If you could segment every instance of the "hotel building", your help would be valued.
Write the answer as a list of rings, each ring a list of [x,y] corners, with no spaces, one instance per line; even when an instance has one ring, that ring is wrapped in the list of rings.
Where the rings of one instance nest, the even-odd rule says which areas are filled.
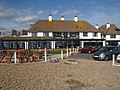
[[[49,15],[48,18],[48,20],[38,20],[34,25],[33,23],[28,31],[28,34],[24,36],[8,37],[2,37],[0,38],[0,42],[2,42],[0,46],[1,49],[5,48],[6,44],[8,46],[7,49],[9,49],[9,47],[13,48],[12,46],[16,46],[14,48],[17,49],[23,49],[21,48],[30,49],[47,48],[55,49],[56,48],[66,48],[67,46],[70,47],[82,47],[82,48],[86,46],[94,46],[99,47],[97,46],[115,45],[120,45],[120,33],[119,29],[116,25],[107,23],[106,25],[102,25],[100,28],[98,25],[94,26],[90,24],[90,23],[86,21],[82,21],[76,16],[72,19],[74,20],[65,20],[63,15],[60,20],[53,20],[53,19],[52,15]],[[4,43],[7,42],[7,44]],[[12,40],[12,44],[11,42]],[[12,45],[13,44],[15,45]]]

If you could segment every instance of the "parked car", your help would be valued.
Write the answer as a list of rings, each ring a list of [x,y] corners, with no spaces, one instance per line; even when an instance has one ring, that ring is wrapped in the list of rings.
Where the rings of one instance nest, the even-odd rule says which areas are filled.
[[[79,52],[84,53],[93,53],[97,51],[99,49],[93,46],[88,46],[80,49],[79,48]]]
[[[116,57],[119,53],[120,55],[120,47],[116,46],[106,46],[104,47],[103,47],[98,51],[93,54],[93,59],[96,60],[107,60],[105,61],[109,60],[112,60],[112,56],[114,53]]]

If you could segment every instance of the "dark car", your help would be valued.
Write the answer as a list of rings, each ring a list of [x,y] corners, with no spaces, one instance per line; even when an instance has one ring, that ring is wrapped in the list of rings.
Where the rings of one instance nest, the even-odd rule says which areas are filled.
[[[103,47],[98,51],[93,54],[93,59],[96,60],[107,60],[105,61],[110,60],[112,60],[112,57],[114,53],[116,57],[119,53],[120,55],[120,47],[116,46],[106,46],[104,47]]]
[[[86,46],[88,47],[81,48],[79,51],[79,52],[84,53],[93,53],[97,51],[99,49],[93,46]]]

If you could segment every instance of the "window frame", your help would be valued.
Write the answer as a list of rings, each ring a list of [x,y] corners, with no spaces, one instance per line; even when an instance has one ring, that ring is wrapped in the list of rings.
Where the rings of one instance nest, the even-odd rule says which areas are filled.
[[[93,32],[93,37],[98,37],[98,33],[97,32]]]
[[[49,32],[43,32],[43,37],[49,37]]]
[[[37,37],[37,32],[32,32],[32,37]]]
[[[88,37],[88,32],[83,32],[83,37]]]
[[[110,37],[111,38],[116,38],[116,35],[115,34],[111,34]]]

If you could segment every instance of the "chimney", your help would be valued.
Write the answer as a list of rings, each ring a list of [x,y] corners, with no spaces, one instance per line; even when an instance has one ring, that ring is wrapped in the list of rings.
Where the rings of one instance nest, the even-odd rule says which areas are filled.
[[[74,21],[77,22],[78,22],[78,16],[74,16]]]
[[[48,18],[49,21],[52,21],[52,15],[49,15]]]
[[[61,16],[61,20],[63,21],[64,20],[64,16]]]
[[[108,29],[110,27],[110,23],[107,23],[106,25],[106,29]]]
[[[99,28],[98,24],[96,24],[95,27],[97,30]]]

